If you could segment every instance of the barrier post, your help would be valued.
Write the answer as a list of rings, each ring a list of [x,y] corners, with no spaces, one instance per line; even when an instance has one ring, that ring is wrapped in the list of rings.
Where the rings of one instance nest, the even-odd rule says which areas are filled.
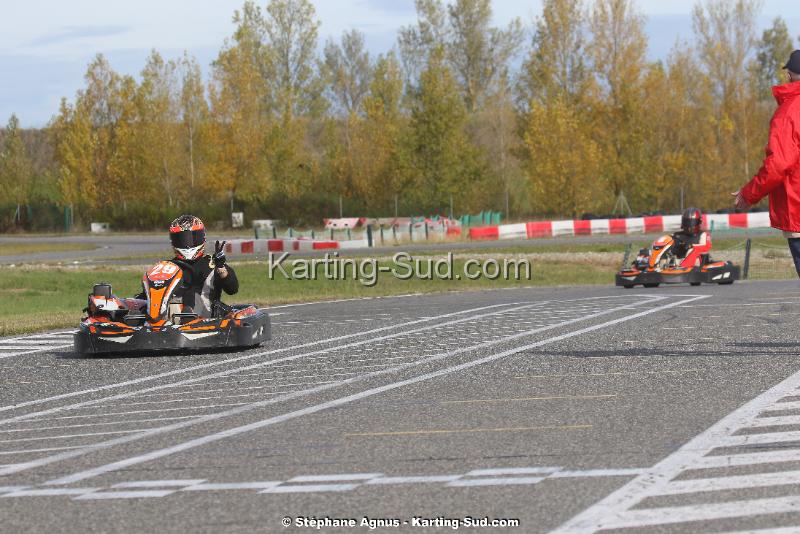
[[[273,225],[272,230],[272,235],[273,239],[276,239],[277,237],[277,229],[275,225]]]
[[[380,235],[381,245],[384,245],[384,229],[382,225],[380,228]]]
[[[289,238],[292,238],[293,236],[293,229],[290,227],[289,226],[288,233]]]
[[[366,229],[367,241],[367,246],[370,248],[374,247],[373,246],[373,238],[372,227],[371,225],[367,225]]]
[[[751,238],[747,238],[745,245],[745,254],[743,270],[743,279],[748,279],[749,275],[749,268],[751,248]]]
[[[620,271],[621,270],[625,270],[628,266],[630,255],[632,248],[632,243],[628,242],[626,245],[625,251],[621,267]]]
[[[351,240],[351,230],[348,226],[347,231],[347,239],[350,240]]]
[[[311,233],[311,237],[313,241],[315,238],[315,232],[312,228]]]
[[[330,228],[330,240],[334,240],[334,229],[332,228]]]
[[[429,230],[427,221],[423,221],[424,226],[425,230],[425,240],[427,241],[429,237]]]

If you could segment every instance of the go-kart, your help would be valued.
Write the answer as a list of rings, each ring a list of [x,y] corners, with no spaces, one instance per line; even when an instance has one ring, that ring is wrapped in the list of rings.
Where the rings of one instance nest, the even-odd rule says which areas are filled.
[[[710,257],[711,243],[710,236],[703,232],[695,242],[690,244],[685,254],[678,255],[678,248],[687,248],[673,236],[667,235],[660,238],[653,243],[651,249],[641,249],[629,269],[623,268],[616,276],[616,285],[626,288],[632,288],[637,285],[642,285],[647,288],[657,287],[662,284],[688,283],[693,286],[698,286],[704,283],[714,283],[727,286],[740,278],[740,268],[729,261],[713,261]]]
[[[87,313],[74,336],[74,348],[77,353],[89,354],[186,349],[209,349],[229,347],[254,347],[271,338],[271,327],[268,313],[251,305],[227,305],[219,301],[212,302],[210,317],[202,317],[181,303],[183,273],[178,260],[159,262],[145,273],[142,280],[144,298],[120,298],[114,295],[110,283],[97,283],[88,297],[88,306],[83,310]]]

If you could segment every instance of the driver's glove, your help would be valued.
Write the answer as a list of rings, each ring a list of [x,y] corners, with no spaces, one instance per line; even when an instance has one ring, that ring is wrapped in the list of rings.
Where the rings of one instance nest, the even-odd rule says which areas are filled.
[[[226,241],[216,241],[215,246],[215,251],[212,257],[216,268],[222,268],[226,266],[226,256],[224,251],[225,247]]]

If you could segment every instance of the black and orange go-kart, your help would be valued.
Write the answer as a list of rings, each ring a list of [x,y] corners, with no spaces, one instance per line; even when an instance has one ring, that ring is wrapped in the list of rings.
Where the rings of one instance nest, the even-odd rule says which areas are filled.
[[[115,297],[110,284],[104,283],[96,284],[88,298],[87,315],[80,324],[79,329],[74,335],[74,348],[77,353],[87,354],[122,353],[128,352],[188,349],[210,349],[230,347],[255,347],[271,338],[270,318],[266,312],[251,305],[227,305],[220,302],[213,302],[211,317],[199,317],[196,313],[184,311],[184,307],[178,295],[183,276],[182,269],[175,263],[163,260],[147,271],[142,278],[145,299]]]
[[[696,243],[692,244],[681,259],[674,254],[678,244],[672,236],[663,236],[654,242],[651,249],[642,249],[630,268],[621,270],[616,276],[616,285],[626,288],[632,288],[637,285],[642,285],[647,288],[657,287],[661,284],[672,284],[687,283],[693,286],[698,286],[704,283],[728,285],[740,279],[740,268],[729,261],[711,261],[709,254],[711,247],[710,237],[702,234]]]

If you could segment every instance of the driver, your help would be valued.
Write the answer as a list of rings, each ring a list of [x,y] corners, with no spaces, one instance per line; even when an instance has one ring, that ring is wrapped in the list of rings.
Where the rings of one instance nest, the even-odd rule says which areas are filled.
[[[238,293],[239,284],[233,268],[226,264],[226,257],[224,251],[225,242],[216,241],[213,255],[205,254],[206,233],[203,222],[196,216],[186,214],[178,217],[171,223],[169,231],[170,239],[175,255],[172,261],[181,267],[183,273],[182,310],[192,311],[200,317],[212,317],[215,303],[220,301],[222,291],[230,295]]]
[[[675,242],[674,253],[679,260],[682,267],[695,267],[698,263],[698,259],[702,265],[702,256],[707,255],[711,249],[711,242],[710,235],[706,232],[702,231],[702,212],[696,208],[688,208],[683,212],[681,220],[681,230],[671,235]]]

